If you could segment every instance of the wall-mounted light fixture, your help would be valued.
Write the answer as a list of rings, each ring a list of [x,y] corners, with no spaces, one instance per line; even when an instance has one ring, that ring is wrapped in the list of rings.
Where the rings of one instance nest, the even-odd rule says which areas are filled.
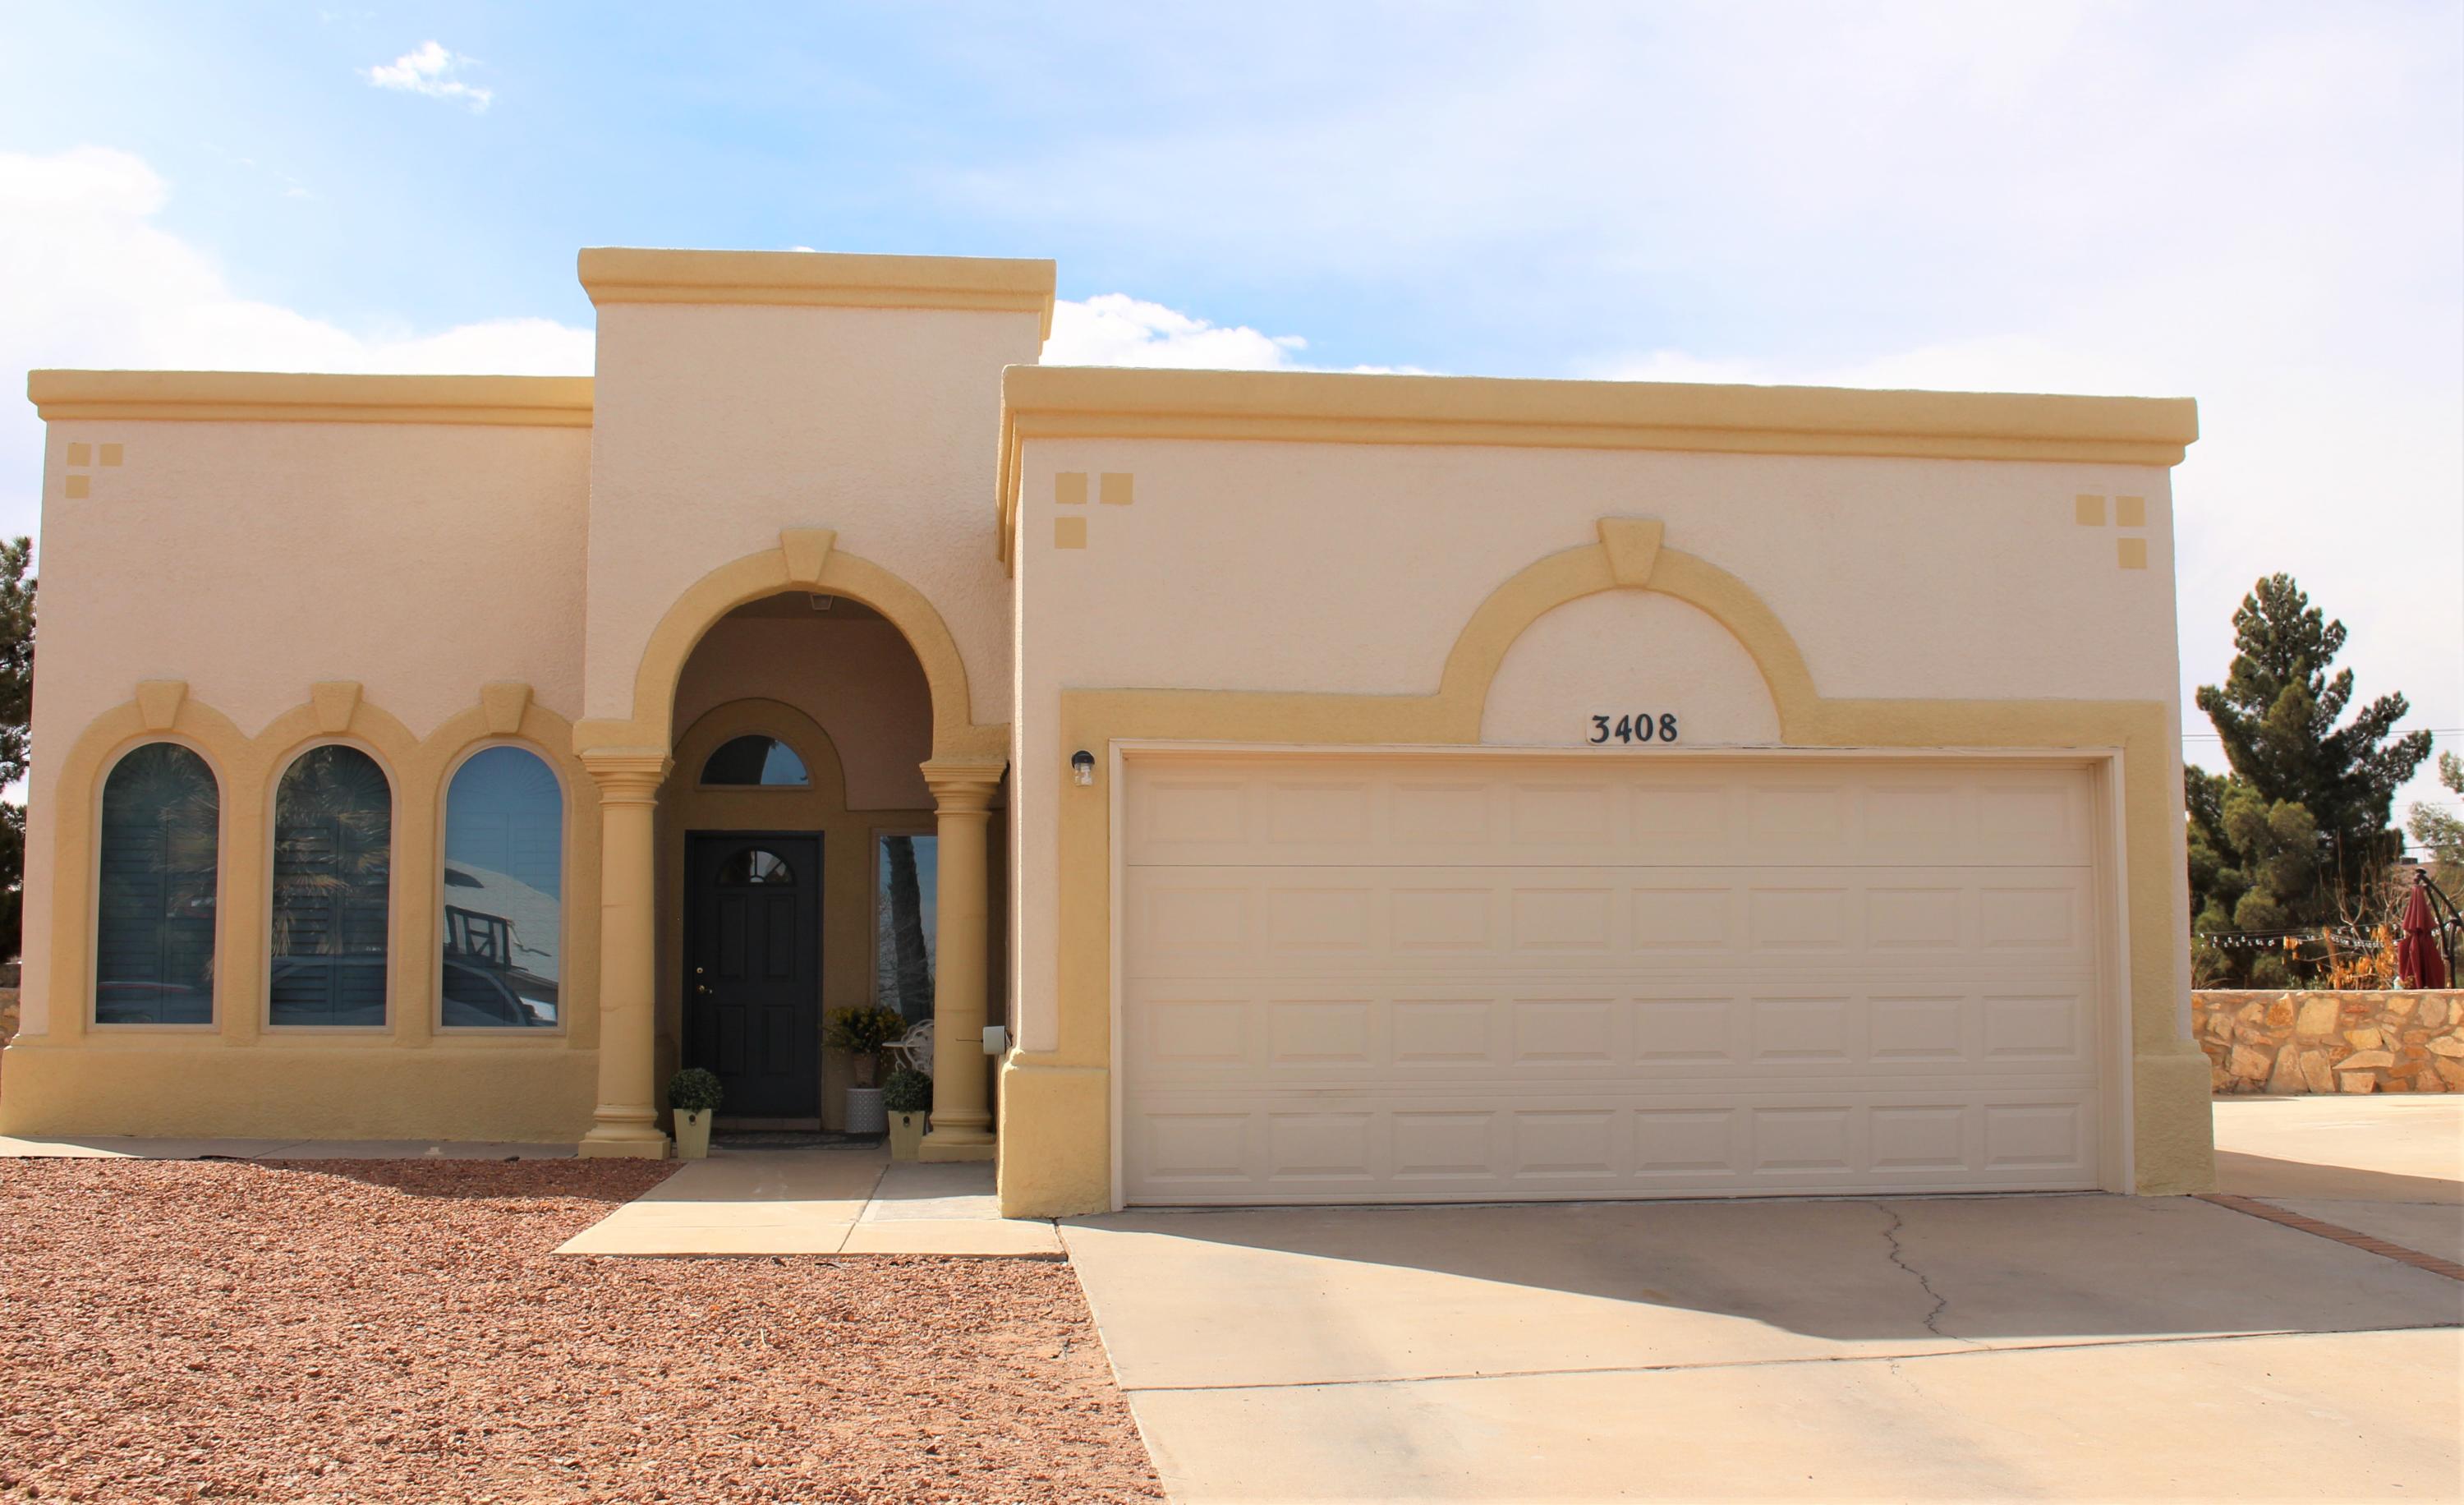
[[[1070,764],[1075,783],[1082,786],[1092,786],[1095,764],[1094,756],[1089,751],[1082,749],[1073,754]]]

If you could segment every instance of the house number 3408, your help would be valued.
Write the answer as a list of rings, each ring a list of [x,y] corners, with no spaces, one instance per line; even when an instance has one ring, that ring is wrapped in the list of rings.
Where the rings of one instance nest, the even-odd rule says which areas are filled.
[[[1674,743],[1679,738],[1678,717],[1673,713],[1635,713],[1617,717],[1614,720],[1607,715],[1595,715],[1591,718],[1594,731],[1589,741],[1594,744],[1604,744],[1613,741],[1627,743],[1659,741]]]

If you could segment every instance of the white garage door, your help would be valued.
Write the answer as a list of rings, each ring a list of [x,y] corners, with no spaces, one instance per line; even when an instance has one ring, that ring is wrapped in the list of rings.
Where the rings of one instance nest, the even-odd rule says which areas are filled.
[[[1678,761],[1156,754],[1128,763],[1123,886],[1122,1170],[1126,1201],[1144,1204],[1446,1201],[1762,1193],[2090,1187],[2098,1183],[2101,1002],[2089,774],[2077,766],[2011,762],[1738,758]]]

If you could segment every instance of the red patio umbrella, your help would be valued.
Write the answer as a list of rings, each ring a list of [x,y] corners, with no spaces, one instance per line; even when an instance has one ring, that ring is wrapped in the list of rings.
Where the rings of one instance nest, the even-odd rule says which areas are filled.
[[[2429,989],[2443,988],[2448,985],[2447,966],[2439,943],[2437,928],[2424,879],[2418,873],[2403,919],[2398,951],[2398,968],[2406,986]]]

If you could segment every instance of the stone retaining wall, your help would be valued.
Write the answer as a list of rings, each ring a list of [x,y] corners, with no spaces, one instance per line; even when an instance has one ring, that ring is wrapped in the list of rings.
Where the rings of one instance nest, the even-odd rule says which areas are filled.
[[[2216,1095],[2403,1092],[2464,1092],[2464,990],[2432,991],[2202,991],[2193,993],[2193,1030],[2211,1062],[2211,1089]]]

